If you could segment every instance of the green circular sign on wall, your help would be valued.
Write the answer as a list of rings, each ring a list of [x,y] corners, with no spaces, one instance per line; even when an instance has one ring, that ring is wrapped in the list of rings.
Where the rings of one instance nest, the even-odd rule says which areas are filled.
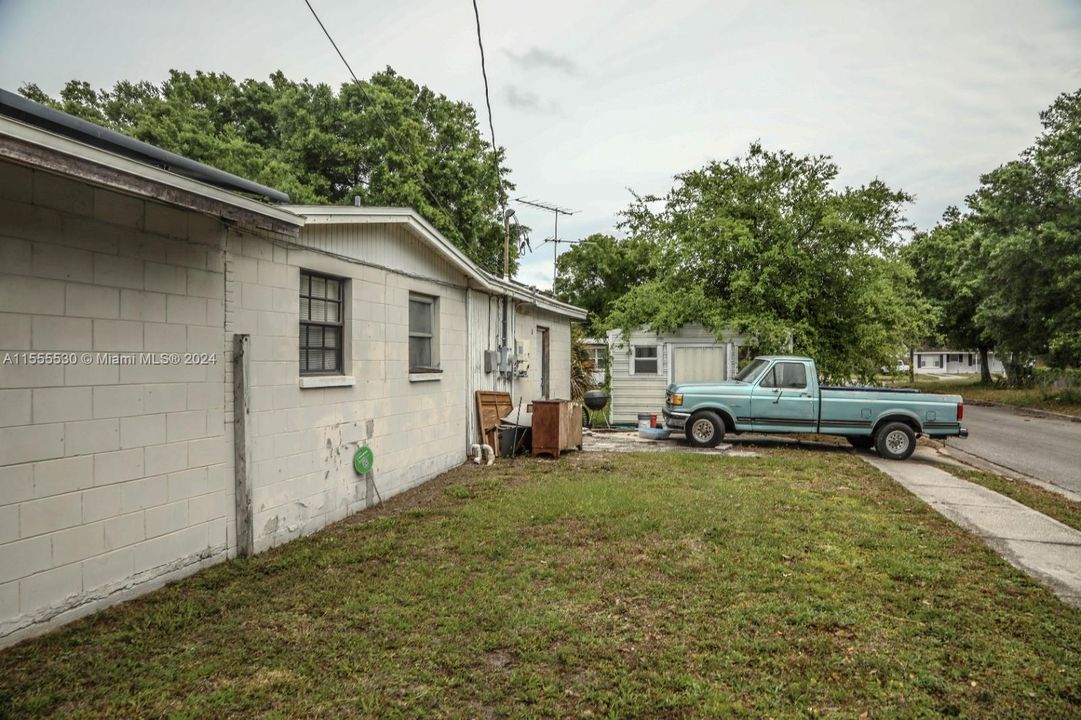
[[[365,446],[357,449],[353,461],[353,465],[354,469],[357,473],[362,475],[370,472],[374,464],[374,454],[370,447]]]

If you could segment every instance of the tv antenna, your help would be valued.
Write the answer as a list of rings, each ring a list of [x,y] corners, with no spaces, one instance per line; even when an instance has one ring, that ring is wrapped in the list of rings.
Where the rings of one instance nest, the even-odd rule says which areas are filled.
[[[532,200],[523,197],[515,198],[515,202],[527,205],[553,213],[554,217],[554,233],[552,237],[545,239],[541,246],[548,242],[552,242],[554,247],[553,258],[553,290],[558,276],[558,247],[560,243],[571,244],[572,241],[560,240],[558,233],[558,220],[560,215],[570,216],[576,214],[579,210],[573,210],[547,202]]]

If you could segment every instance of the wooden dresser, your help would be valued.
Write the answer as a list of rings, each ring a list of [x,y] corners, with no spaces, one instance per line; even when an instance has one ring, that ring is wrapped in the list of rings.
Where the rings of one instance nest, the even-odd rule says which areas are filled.
[[[546,454],[558,459],[563,450],[582,449],[582,408],[579,403],[568,400],[538,400],[532,402],[532,456]]]

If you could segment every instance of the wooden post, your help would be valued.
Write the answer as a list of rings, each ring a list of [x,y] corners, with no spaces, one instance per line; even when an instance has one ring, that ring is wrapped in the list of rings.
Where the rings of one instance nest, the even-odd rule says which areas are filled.
[[[254,540],[251,493],[251,464],[249,434],[250,406],[250,336],[246,334],[235,334],[233,346],[233,394],[235,493],[237,551],[239,557],[250,557],[254,551]]]

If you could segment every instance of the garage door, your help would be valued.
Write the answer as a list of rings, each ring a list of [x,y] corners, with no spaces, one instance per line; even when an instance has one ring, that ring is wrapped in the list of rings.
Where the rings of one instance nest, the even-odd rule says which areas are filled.
[[[718,381],[726,379],[726,351],[725,346],[685,347],[675,346],[673,350],[673,382]]]

